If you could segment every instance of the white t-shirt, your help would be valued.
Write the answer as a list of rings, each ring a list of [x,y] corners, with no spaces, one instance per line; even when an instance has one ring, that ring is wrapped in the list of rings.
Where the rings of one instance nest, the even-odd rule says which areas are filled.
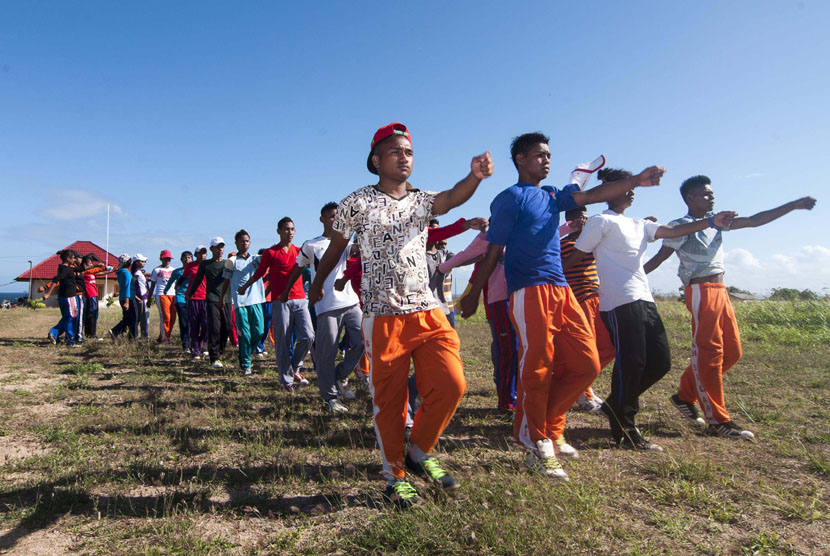
[[[333,228],[347,238],[356,233],[361,256],[362,274],[361,287],[364,315],[369,316],[401,315],[438,308],[438,303],[429,288],[429,277],[426,261],[427,228],[437,193],[409,190],[401,199],[396,199],[382,192],[375,186],[367,186],[352,193],[342,200],[337,209]]]
[[[599,311],[608,311],[625,304],[639,300],[654,302],[642,264],[642,258],[648,243],[655,241],[655,234],[661,225],[650,221],[628,217],[607,209],[601,214],[588,218],[574,248],[583,252],[593,252],[596,262],[599,279]]]
[[[314,305],[317,315],[327,312],[357,305],[359,300],[349,281],[347,281],[343,291],[337,291],[334,287],[334,281],[343,275],[350,250],[351,243],[344,250],[339,260],[323,284],[324,294],[323,298]],[[305,242],[302,246],[296,260],[297,265],[301,268],[309,267],[311,271],[311,278],[313,282],[319,263],[330,243],[330,239],[323,236],[319,236]]]
[[[172,274],[175,269],[172,267],[165,268],[160,266],[153,269],[150,277],[150,281],[153,282],[154,286],[153,296],[168,295],[175,295],[175,292],[171,293],[164,293],[169,280]]]

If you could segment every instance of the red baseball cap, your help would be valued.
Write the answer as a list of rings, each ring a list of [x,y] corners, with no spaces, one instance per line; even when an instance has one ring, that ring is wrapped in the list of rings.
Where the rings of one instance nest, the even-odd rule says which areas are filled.
[[[370,147],[370,152],[367,161],[367,167],[370,172],[376,175],[378,174],[377,170],[372,162],[372,156],[374,151],[374,147],[383,140],[391,136],[396,135],[405,136],[412,144],[412,139],[409,131],[405,125],[396,121],[378,129],[374,135]]]
[[[161,259],[168,258],[172,259],[173,258],[172,254],[170,250],[165,249],[161,251],[159,258]]]

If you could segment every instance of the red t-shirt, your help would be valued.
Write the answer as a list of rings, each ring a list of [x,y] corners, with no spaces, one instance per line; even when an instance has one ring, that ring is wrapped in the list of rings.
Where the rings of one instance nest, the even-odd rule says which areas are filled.
[[[272,299],[279,299],[287,284],[287,280],[296,265],[296,259],[300,249],[291,243],[286,250],[274,245],[263,253],[259,266],[248,282],[253,282],[264,276],[268,271],[270,282]],[[290,291],[289,299],[305,299],[306,296],[301,277],[295,281]]]
[[[184,268],[180,280],[188,280],[188,289],[187,293],[191,295],[191,299],[196,300],[206,300],[206,280],[203,278],[200,284],[195,289],[192,282],[198,270],[200,262],[198,261],[194,261],[187,264]]]

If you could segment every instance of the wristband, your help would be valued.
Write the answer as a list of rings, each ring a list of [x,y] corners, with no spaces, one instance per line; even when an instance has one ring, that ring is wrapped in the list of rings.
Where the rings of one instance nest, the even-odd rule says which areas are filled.
[[[714,228],[716,227],[712,216],[708,216],[707,219],[708,223],[710,228]]]

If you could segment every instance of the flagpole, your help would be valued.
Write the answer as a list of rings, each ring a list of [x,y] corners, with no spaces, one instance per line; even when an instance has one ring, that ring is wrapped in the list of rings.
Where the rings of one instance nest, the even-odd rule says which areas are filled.
[[[109,241],[110,214],[110,205],[111,204],[107,203],[107,218],[105,252],[105,267],[108,267]],[[108,290],[107,289],[107,283],[109,271],[105,272],[104,296],[104,300],[106,300]]]

